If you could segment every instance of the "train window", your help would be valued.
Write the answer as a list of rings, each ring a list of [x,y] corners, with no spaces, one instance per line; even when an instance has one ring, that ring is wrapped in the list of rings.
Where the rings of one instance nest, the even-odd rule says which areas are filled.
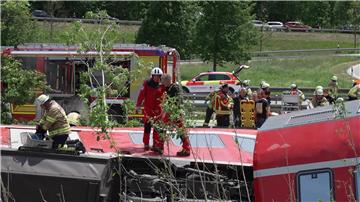
[[[244,137],[234,137],[234,140],[237,141],[240,149],[245,151],[248,152],[253,153],[254,151],[255,143],[255,139],[248,138]]]
[[[131,141],[135,144],[143,144],[143,132],[130,132],[129,135],[131,139]],[[151,147],[153,141],[152,138],[152,134],[150,134],[150,139],[149,141]]]
[[[224,145],[224,144],[218,135],[214,134],[210,134],[202,133],[200,134],[190,133],[189,136],[190,143],[192,147],[210,147],[215,148],[213,147],[222,148],[226,147]],[[181,146],[181,140],[179,139],[173,138],[172,140],[176,146]]]
[[[301,172],[297,175],[298,190],[298,198],[300,202],[303,201],[332,201],[333,199],[332,180],[332,175],[330,170],[317,170],[319,171]]]
[[[355,182],[356,196],[356,200],[359,201],[360,201],[360,165],[358,165],[354,173],[355,178]]]

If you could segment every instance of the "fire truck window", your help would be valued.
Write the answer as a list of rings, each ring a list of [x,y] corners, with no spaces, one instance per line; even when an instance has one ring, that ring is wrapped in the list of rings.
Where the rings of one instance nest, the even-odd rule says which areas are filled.
[[[234,139],[236,138],[238,143],[239,143],[239,147],[240,149],[245,151],[248,152],[253,153],[254,151],[255,143],[255,139],[247,138],[243,137],[235,137]]]
[[[53,91],[50,93],[55,94],[73,94],[74,92],[74,76],[73,67],[71,63],[67,60],[57,59],[53,60],[52,58],[51,60],[47,59],[46,62],[45,70],[46,74],[47,82],[51,87]]]
[[[354,173],[355,178],[356,198],[357,201],[360,201],[360,165],[358,166],[357,167]]]
[[[215,148],[213,147],[222,148],[226,147],[224,145],[224,144],[218,135],[214,134],[204,134],[206,133],[200,134],[190,133],[189,136],[190,143],[192,147],[210,147]],[[175,145],[180,146],[181,146],[181,140],[179,139],[173,138],[172,140]]]
[[[331,171],[327,170],[323,170],[319,171],[307,172],[298,174],[297,178],[298,182],[298,197],[300,202],[303,201],[332,201],[333,199],[332,182],[332,178]]]
[[[17,59],[22,63],[22,67],[25,69],[30,70],[36,70],[36,58],[30,57],[18,57],[20,58],[15,58]]]
[[[209,76],[209,80],[230,80],[230,77],[226,75],[222,74],[210,74]]]
[[[133,144],[137,144],[142,145],[143,143],[143,132],[130,132],[129,135]],[[153,143],[152,136],[153,136],[151,132],[150,136],[150,140],[149,141],[151,147],[152,145],[152,141]]]

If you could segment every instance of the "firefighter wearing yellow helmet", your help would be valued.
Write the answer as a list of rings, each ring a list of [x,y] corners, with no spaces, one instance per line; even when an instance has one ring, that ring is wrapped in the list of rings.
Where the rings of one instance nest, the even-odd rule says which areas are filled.
[[[68,136],[70,132],[70,126],[67,120],[67,117],[65,112],[63,108],[55,101],[50,99],[48,95],[42,94],[37,99],[37,101],[40,105],[45,111],[45,112],[36,128],[38,134],[38,131],[46,131],[50,132],[48,137],[52,139],[54,141],[53,146],[53,148],[57,148],[61,145],[64,145]]]

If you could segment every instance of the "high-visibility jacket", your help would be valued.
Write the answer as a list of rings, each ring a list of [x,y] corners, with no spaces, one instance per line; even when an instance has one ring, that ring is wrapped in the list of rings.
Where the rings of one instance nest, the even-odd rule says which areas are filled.
[[[232,104],[232,100],[231,97],[230,97],[222,91],[221,90],[217,92],[215,96],[214,109],[216,115],[230,115],[231,113]]]
[[[50,108],[46,110],[43,116],[40,121],[40,125],[42,129],[50,131],[49,132],[49,136],[51,137],[52,136],[68,134],[70,133],[70,125],[69,125],[65,111],[63,109],[56,101],[52,100],[51,102],[50,100]]]
[[[297,90],[292,90],[290,91],[290,95],[296,95],[300,97],[301,101],[304,101],[305,100],[305,96],[303,92],[301,90],[295,89]]]
[[[208,107],[212,109],[214,108],[215,97],[216,97],[215,95],[217,94],[219,90],[211,92],[210,92],[206,98],[205,99],[207,102],[208,100]]]
[[[328,85],[328,93],[330,97],[335,98],[338,96],[338,90],[339,88],[337,82],[330,82]]]
[[[360,84],[358,84],[354,86],[349,90],[348,95],[350,97],[360,99]]]

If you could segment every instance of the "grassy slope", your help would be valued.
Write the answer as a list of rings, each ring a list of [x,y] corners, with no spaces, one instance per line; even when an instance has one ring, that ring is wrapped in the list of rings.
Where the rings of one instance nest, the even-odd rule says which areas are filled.
[[[337,57],[326,55],[328,56],[310,56],[305,58],[289,59],[277,59],[261,61],[250,61],[251,69],[243,71],[240,76],[240,79],[251,79],[251,86],[256,86],[263,80],[269,82],[271,86],[282,87],[288,86],[293,82],[297,83],[299,87],[314,87],[318,85],[326,86],[331,76],[336,74],[339,78],[339,84],[341,88],[348,88],[351,84],[352,78],[345,73],[345,70],[352,65],[360,63],[359,58],[349,57]],[[184,65],[181,65],[181,79],[185,80],[190,79],[198,73],[201,72],[211,70],[212,66],[211,64],[188,64]],[[228,64],[224,67],[219,67],[217,71],[232,71],[234,66],[233,64]]]

